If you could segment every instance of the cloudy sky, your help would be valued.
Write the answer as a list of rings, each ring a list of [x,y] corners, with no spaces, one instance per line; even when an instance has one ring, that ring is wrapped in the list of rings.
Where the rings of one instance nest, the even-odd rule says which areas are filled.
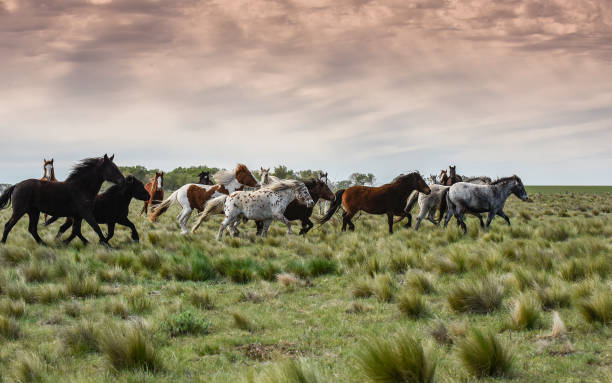
[[[427,175],[455,163],[460,174],[500,176],[516,173],[528,184],[612,184],[612,2],[605,0],[281,0],[277,1],[117,0],[0,0],[0,183],[42,176],[42,157],[54,157],[60,179],[75,160],[107,152],[116,154],[116,162],[122,165],[138,164],[166,169],[203,164],[230,168],[240,161],[254,168],[284,164],[294,169],[319,168],[328,170],[335,180],[345,178],[353,171],[373,172],[382,183],[399,173],[417,169]]]

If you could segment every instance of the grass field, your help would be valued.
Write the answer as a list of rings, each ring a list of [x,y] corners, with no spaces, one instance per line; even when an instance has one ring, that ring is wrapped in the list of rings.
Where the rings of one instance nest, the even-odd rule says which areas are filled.
[[[526,190],[530,193],[552,194],[563,193],[589,193],[600,194],[605,193],[609,194],[612,193],[612,186],[526,186]]]
[[[338,219],[314,229],[305,237],[285,235],[286,228],[275,222],[266,240],[255,238],[253,222],[241,226],[242,236],[216,241],[219,216],[203,225],[195,235],[180,236],[175,218],[179,210],[174,206],[154,224],[136,215],[142,205],[134,203],[131,216],[141,234],[141,244],[131,243],[128,229],[117,227],[111,250],[95,245],[84,247],[77,241],[66,248],[51,240],[59,225],[39,229],[49,247],[37,247],[26,229],[28,219],[22,219],[0,251],[0,381],[49,382],[244,382],[494,382],[611,382],[612,357],[612,194],[582,193],[561,186],[554,195],[547,187],[530,187],[532,202],[525,203],[511,196],[505,208],[513,224],[509,227],[497,217],[488,232],[480,232],[476,218],[468,218],[468,235],[462,236],[453,222],[446,231],[425,221],[418,232],[397,226],[395,235],[387,234],[386,217],[362,215],[355,220],[355,233],[340,233]],[[11,209],[0,211],[0,222],[7,221]],[[87,227],[84,235],[93,240],[96,235]]]

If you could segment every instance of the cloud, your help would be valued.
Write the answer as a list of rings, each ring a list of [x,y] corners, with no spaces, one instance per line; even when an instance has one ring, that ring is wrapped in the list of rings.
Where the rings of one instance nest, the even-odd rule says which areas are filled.
[[[237,161],[329,169],[339,178],[363,168],[376,173],[382,182],[405,167],[437,170],[451,161],[466,169],[465,173],[503,175],[500,171],[525,172],[524,181],[534,183],[557,182],[550,165],[562,170],[564,163],[582,163],[594,178],[609,159],[601,143],[610,136],[612,85],[603,80],[611,75],[612,5],[594,0],[499,1],[477,0],[403,1],[329,0],[307,1],[182,1],[124,0],[100,1],[52,0],[48,1],[0,1],[0,98],[1,151],[0,172],[12,182],[21,178],[23,164],[32,164],[40,151],[69,161],[114,148],[127,161],[165,168],[200,163],[230,166]],[[147,157],[144,147],[164,154],[163,159]],[[586,176],[578,170],[572,178],[581,183]]]

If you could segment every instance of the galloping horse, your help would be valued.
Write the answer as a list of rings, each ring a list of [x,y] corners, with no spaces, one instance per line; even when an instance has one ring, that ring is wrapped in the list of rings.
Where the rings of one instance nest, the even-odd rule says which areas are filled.
[[[142,201],[148,200],[150,196],[144,185],[132,175],[127,175],[124,182],[112,186],[102,193],[97,195],[94,204],[94,216],[98,224],[106,224],[108,229],[106,241],[110,241],[114,234],[115,225],[118,224],[125,226],[131,229],[131,238],[138,243],[139,236],[135,226],[128,218],[129,208],[132,197]],[[58,238],[68,229],[72,226],[74,221],[72,218],[68,218],[65,223],[61,226],[55,238]],[[47,225],[58,219],[56,216],[44,223]],[[81,235],[81,240],[86,241]]]
[[[113,162],[114,155],[109,158],[106,154],[102,157],[85,159],[75,166],[65,181],[50,182],[33,179],[28,179],[10,187],[0,197],[0,209],[6,207],[11,200],[13,204],[13,214],[5,226],[1,243],[5,243],[10,231],[23,215],[27,213],[29,217],[29,232],[39,244],[44,244],[37,231],[38,220],[41,212],[58,217],[75,217],[72,234],[65,242],[69,242],[80,233],[81,223],[83,219],[91,226],[99,237],[100,243],[108,244],[95,219],[93,211],[95,197],[104,181],[116,183],[123,182],[124,177]]]
[[[156,170],[154,178],[150,181],[144,186],[149,194],[149,199],[144,202],[144,205],[140,213],[142,215],[143,213],[148,214],[148,206],[152,206],[161,202],[164,198],[164,172],[157,172]]]
[[[263,226],[259,234],[261,237],[265,237],[272,220],[278,220],[288,225],[290,221],[285,217],[284,213],[288,205],[294,200],[304,204],[309,208],[313,207],[314,203],[304,183],[296,180],[283,180],[255,191],[238,191],[233,193],[229,196],[224,195],[211,200],[202,214],[206,218],[208,212],[214,210],[219,203],[223,203],[226,217],[222,222],[219,229],[217,240],[221,240],[223,232],[227,226],[233,235],[237,235],[238,231],[233,224],[241,217],[248,219],[259,221],[263,221]]]
[[[460,182],[450,187],[446,197],[448,207],[448,211],[445,219],[444,226],[446,227],[450,219],[454,215],[458,223],[462,228],[465,235],[467,229],[463,217],[466,212],[471,213],[482,213],[489,212],[486,224],[487,229],[493,218],[497,215],[505,219],[510,226],[510,220],[503,210],[506,199],[513,194],[523,201],[527,201],[528,197],[521,180],[517,175],[512,176],[499,179],[493,182],[489,185],[480,185],[463,182]]]
[[[462,177],[456,174],[456,166],[449,166],[450,172],[450,176],[448,175],[447,174],[446,170],[442,170],[440,174],[441,185],[445,185],[450,186],[458,182],[462,182]]]
[[[203,171],[198,175],[199,179],[198,184],[205,185],[211,185],[215,184],[210,180],[210,172],[206,171]]]
[[[348,224],[349,230],[354,231],[354,224],[350,221],[354,215],[361,210],[371,214],[386,214],[388,219],[389,233],[393,234],[393,219],[394,215],[402,217],[406,217],[405,209],[407,200],[414,189],[425,194],[432,192],[419,173],[415,172],[405,175],[403,174],[395,178],[391,183],[378,187],[355,186],[347,188],[346,190],[336,192],[336,199],[324,217],[319,220],[319,223],[324,223],[330,219],[341,204],[344,209],[342,231],[345,231]]]
[[[160,204],[153,208],[149,218],[153,222],[171,206],[174,202],[178,202],[182,206],[182,211],[177,218],[183,235],[189,233],[186,224],[194,208],[201,212],[208,200],[223,195],[228,195],[238,190],[242,190],[245,186],[254,187],[259,186],[259,182],[254,177],[245,164],[239,164],[234,171],[221,170],[214,175],[213,178],[217,184],[213,185],[187,184],[183,186],[174,192],[165,200]]]

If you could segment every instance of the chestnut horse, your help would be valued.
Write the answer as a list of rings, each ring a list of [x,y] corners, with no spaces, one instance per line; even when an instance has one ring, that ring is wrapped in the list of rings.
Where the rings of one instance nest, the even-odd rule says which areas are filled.
[[[407,174],[402,174],[395,178],[391,183],[383,185],[379,187],[355,186],[337,192],[335,201],[327,212],[325,216],[320,219],[318,223],[324,223],[330,219],[341,204],[344,209],[342,231],[345,231],[348,224],[349,230],[354,231],[354,225],[351,221],[352,217],[358,212],[362,210],[371,214],[386,214],[389,227],[389,233],[393,234],[393,216],[406,217],[405,210],[407,200],[414,189],[425,194],[430,194],[431,190],[419,173],[415,172]]]
[[[152,206],[162,202],[164,198],[164,188],[163,190],[164,182],[164,172],[157,172],[156,170],[154,178],[150,181],[144,186],[150,196],[148,200],[144,202],[144,205],[140,213],[142,215],[143,213],[148,214],[148,206]]]
[[[179,214],[178,219],[182,234],[186,234],[189,232],[186,226],[187,221],[193,210],[196,209],[201,212],[208,200],[224,195],[228,195],[238,190],[242,190],[245,186],[254,187],[260,186],[259,182],[256,180],[248,168],[243,164],[239,164],[234,171],[221,170],[212,177],[218,183],[214,185],[186,184],[174,192],[160,204],[153,208],[148,218],[153,222],[171,206],[174,202],[178,202],[182,208],[182,212]]]
[[[54,167],[54,160],[52,157],[49,161],[44,158],[43,159],[43,163],[44,161],[43,168],[44,172],[43,177],[39,180],[44,181],[56,182],[58,181],[56,177],[55,178]],[[43,221],[46,222],[47,220],[47,213],[43,214]]]
[[[461,182],[462,182],[462,177],[456,174],[456,166],[449,166],[450,173],[450,177],[449,174],[448,176],[446,170],[442,170],[440,174],[440,178],[441,182],[442,185],[451,186],[456,183]]]

